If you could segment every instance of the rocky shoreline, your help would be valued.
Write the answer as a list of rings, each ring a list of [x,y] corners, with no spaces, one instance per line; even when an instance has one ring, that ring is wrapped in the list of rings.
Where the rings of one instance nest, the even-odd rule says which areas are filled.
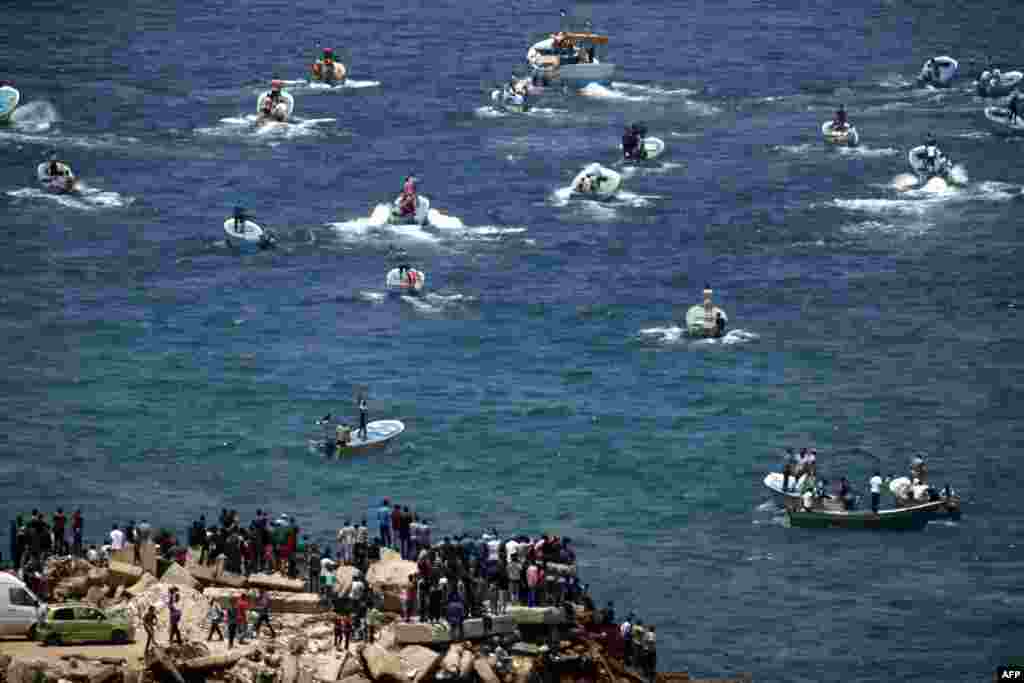
[[[516,683],[650,683],[650,679],[626,664],[617,625],[600,624],[602,614],[577,604],[541,607],[509,606],[502,614],[466,619],[457,641],[446,623],[404,622],[399,613],[401,582],[410,573],[408,563],[389,550],[369,566],[365,580],[372,591],[382,597],[374,641],[352,641],[346,647],[334,646],[335,614],[320,595],[304,592],[305,582],[276,574],[237,575],[224,571],[223,561],[208,566],[195,563],[191,552],[185,566],[172,563],[158,575],[155,548],[143,545],[139,564],[134,564],[132,547],[116,552],[105,566],[82,559],[51,558],[46,567],[52,606],[66,600],[82,601],[130,617],[136,625],[135,644],[104,646],[103,655],[67,654],[62,646],[39,647],[30,653],[4,654],[8,641],[0,641],[0,683],[201,683],[207,680],[229,683]],[[268,591],[275,630],[229,649],[223,640],[207,642],[209,606],[257,588]],[[172,587],[178,588],[183,645],[164,645],[169,631],[167,597]],[[156,644],[147,654],[137,645],[145,640],[141,618],[151,606],[157,607]],[[354,567],[342,566],[335,571],[337,594],[343,594],[353,582]],[[692,680],[685,672],[662,672],[655,675],[655,683],[673,683]],[[752,681],[746,673],[728,681]],[[557,569],[575,573],[575,566]]]

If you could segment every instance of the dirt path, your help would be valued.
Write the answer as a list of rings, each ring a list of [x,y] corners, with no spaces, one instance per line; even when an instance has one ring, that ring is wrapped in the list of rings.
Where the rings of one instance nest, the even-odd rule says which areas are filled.
[[[0,654],[22,658],[50,659],[57,660],[61,655],[76,654],[94,658],[103,657],[123,658],[131,665],[141,663],[145,642],[145,637],[135,642],[122,645],[106,644],[99,644],[44,646],[39,643],[22,639],[0,639]]]

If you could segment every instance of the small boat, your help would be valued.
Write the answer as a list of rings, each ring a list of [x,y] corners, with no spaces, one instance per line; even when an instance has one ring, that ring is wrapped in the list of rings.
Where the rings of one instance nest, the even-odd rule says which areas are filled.
[[[393,268],[387,273],[386,280],[386,287],[390,292],[404,294],[420,294],[423,290],[425,286],[426,275],[421,270],[410,268]]]
[[[1024,73],[1018,70],[1010,71],[1003,73],[996,69],[983,71],[977,82],[977,94],[982,97],[1002,97],[1008,95],[1024,81]]]
[[[908,154],[908,162],[911,168],[923,182],[927,182],[934,178],[940,178],[949,183],[954,182],[951,176],[954,164],[937,146],[920,145],[910,150]]]
[[[1001,107],[987,107],[984,111],[985,118],[989,123],[994,132],[1004,135],[1024,135],[1024,118],[1018,116],[1015,120],[1012,120],[1011,113],[1008,109]]]
[[[925,484],[914,486],[910,477],[899,477],[889,482],[889,488],[895,499],[897,508],[905,508],[936,500],[940,500],[944,505],[935,512],[935,517],[959,520],[961,516],[960,496],[951,488],[941,494]]]
[[[503,109],[514,112],[523,113],[529,111],[528,95],[523,95],[522,92],[515,92],[512,88],[505,86],[504,88],[496,89],[491,92],[491,99]]]
[[[608,36],[585,32],[559,32],[530,46],[527,55],[527,61],[543,82],[550,83],[557,80],[582,85],[590,83],[609,84],[616,71],[616,65],[602,62],[597,56],[597,46],[608,45]]]
[[[418,225],[422,226],[427,224],[429,220],[430,203],[429,198],[421,194],[416,194],[416,209],[414,213],[410,214],[402,214],[400,209],[401,195],[395,199],[391,206],[390,212],[388,215],[388,223],[392,225]]]
[[[5,123],[9,121],[20,101],[20,92],[11,85],[4,83],[0,83],[0,123]]]
[[[834,528],[888,530],[918,530],[923,529],[943,505],[943,501],[935,501],[903,508],[881,509],[877,512],[856,510],[851,511],[845,510],[835,501],[825,501],[823,507],[811,510],[800,509],[786,509],[789,526],[803,528]]]
[[[712,303],[712,297],[713,291],[706,287],[703,291],[703,303],[692,306],[688,309],[686,316],[686,333],[692,336],[704,338],[717,338],[723,336],[728,317],[724,311]]]
[[[272,235],[254,222],[242,216],[237,217],[233,216],[226,219],[223,225],[226,241],[231,247],[245,251],[254,251],[272,247],[275,241]]]
[[[784,504],[793,501],[799,502],[801,496],[800,492],[805,481],[807,475],[802,475],[798,478],[790,475],[787,488],[783,490],[784,473],[771,472],[765,476],[763,482],[766,487],[775,494],[775,498]]]
[[[821,131],[825,141],[833,144],[842,145],[853,147],[859,144],[859,135],[856,128],[851,124],[848,123],[844,129],[835,129],[833,120],[829,120],[822,124]]]
[[[272,107],[269,116],[266,112],[266,103],[270,96],[270,91],[262,94],[259,98],[257,104],[257,113],[262,120],[271,120],[279,122],[287,122],[293,112],[295,103],[294,98],[290,93],[282,90],[280,95],[281,101]]]
[[[322,445],[328,453],[335,453],[340,456],[347,455],[353,455],[384,447],[395,440],[405,429],[404,423],[398,420],[375,420],[367,423],[365,438],[357,428],[344,425],[336,425],[334,438],[326,438]],[[319,423],[325,428],[325,432],[330,428],[327,424]]]
[[[619,189],[623,180],[620,174],[597,163],[593,163],[582,170],[572,181],[572,193],[576,196],[604,199],[611,198]]]
[[[79,188],[77,179],[70,167],[66,164],[62,162],[55,162],[57,173],[51,173],[51,162],[43,162],[37,166],[37,178],[48,191],[58,194],[63,194],[77,192]]]
[[[923,66],[918,76],[917,81],[919,85],[930,85],[934,87],[949,87],[958,74],[959,65],[956,60],[948,56],[938,56],[928,60]]]

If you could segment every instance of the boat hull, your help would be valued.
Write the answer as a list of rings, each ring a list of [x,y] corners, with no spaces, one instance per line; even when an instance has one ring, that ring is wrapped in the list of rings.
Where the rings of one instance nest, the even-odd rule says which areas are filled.
[[[790,526],[800,528],[829,529],[835,528],[861,530],[891,530],[896,531],[921,530],[934,518],[936,510],[944,504],[941,500],[907,508],[880,510],[877,514],[869,511],[787,510],[787,518]]]
[[[398,420],[378,420],[367,423],[367,437],[363,438],[356,427],[350,429],[348,442],[342,445],[333,439],[325,440],[324,447],[328,453],[338,455],[339,457],[357,455],[385,448],[396,441],[405,430],[405,424]]]

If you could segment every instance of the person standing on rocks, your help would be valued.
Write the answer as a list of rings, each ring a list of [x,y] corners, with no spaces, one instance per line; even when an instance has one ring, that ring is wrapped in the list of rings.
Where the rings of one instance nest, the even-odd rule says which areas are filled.
[[[402,514],[400,506],[396,504],[393,509],[390,515],[392,538],[392,543],[389,545],[394,549],[398,549],[401,554],[401,524]]]
[[[155,639],[155,629],[157,622],[157,617],[156,610],[154,605],[150,605],[146,613],[143,618],[143,624],[147,637],[144,652],[144,656],[148,654],[152,644]]]
[[[81,557],[83,552],[83,517],[80,509],[76,509],[72,516],[71,525],[72,532],[73,554],[77,557]]]
[[[260,589],[256,602],[256,607],[258,616],[254,630],[254,637],[258,637],[262,625],[266,624],[270,632],[272,638],[276,638],[276,633],[271,623],[270,619],[271,601],[268,592],[264,589]]]
[[[236,607],[236,619],[239,645],[243,645],[246,641],[248,626],[248,617],[249,603],[246,595],[243,593],[238,596]]]
[[[238,611],[234,602],[229,599],[227,602],[227,606],[226,615],[228,631],[228,649],[234,648],[233,647],[237,631],[237,617]]]
[[[652,624],[644,635],[645,661],[645,672],[652,683],[655,681],[657,670],[657,663],[656,640],[655,628]]]
[[[632,631],[633,627],[632,622],[633,618],[631,614],[621,625],[619,628],[624,647],[624,663],[627,667],[631,664],[633,653]]]
[[[184,644],[180,630],[180,622],[182,614],[179,604],[179,592],[177,587],[172,587],[170,591],[168,608],[170,616],[169,623],[169,643],[174,643],[175,641],[180,645]]]
[[[113,526],[109,535],[111,543],[111,549],[115,551],[123,549],[125,536],[123,532],[119,529],[116,523],[112,525]]]
[[[341,643],[345,640],[344,635],[344,630],[343,615],[339,614],[335,614],[334,619],[334,646],[335,650],[338,650]],[[347,643],[346,641],[345,646],[347,651]]]
[[[65,534],[66,518],[62,508],[58,508],[53,519],[54,550],[57,555],[63,555],[67,554],[67,542]]]
[[[465,616],[465,607],[458,593],[454,593],[449,601],[446,612],[446,616],[451,634],[452,641],[460,640],[464,640],[464,631],[463,627]]]
[[[389,500],[385,498],[377,511],[377,518],[381,541],[384,546],[390,547],[391,543],[390,512]]]
[[[207,617],[210,624],[210,628],[207,639],[207,643],[211,641],[213,635],[216,633],[221,641],[225,640],[221,625],[224,619],[224,612],[220,604],[215,599],[211,604]]]

